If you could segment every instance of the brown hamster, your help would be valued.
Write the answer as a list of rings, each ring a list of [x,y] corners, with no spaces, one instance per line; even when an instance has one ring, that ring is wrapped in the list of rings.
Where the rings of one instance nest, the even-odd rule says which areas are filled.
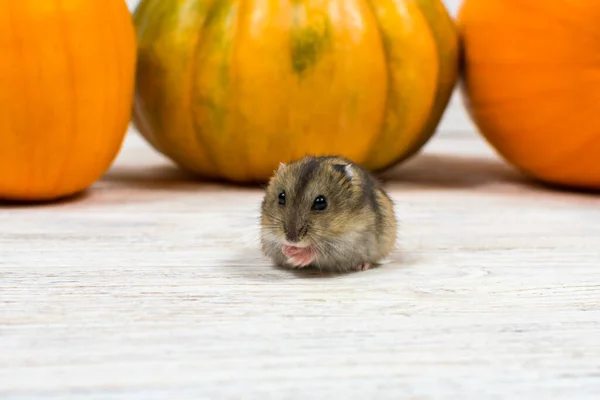
[[[313,266],[323,270],[346,271],[366,270],[389,254],[394,248],[397,232],[397,225],[392,201],[373,176],[365,169],[345,158],[334,156],[308,157],[282,165],[269,181],[261,207],[261,246],[264,255],[272,259],[277,265],[293,268]]]

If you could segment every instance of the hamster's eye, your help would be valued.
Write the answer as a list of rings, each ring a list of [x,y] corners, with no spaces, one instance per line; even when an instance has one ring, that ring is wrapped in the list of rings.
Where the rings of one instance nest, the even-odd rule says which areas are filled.
[[[278,197],[278,201],[279,205],[285,205],[286,201],[286,197],[285,192],[284,190],[283,192],[279,193]]]
[[[321,211],[325,210],[327,207],[327,201],[325,197],[321,195],[316,197],[314,201],[312,206],[312,210]]]

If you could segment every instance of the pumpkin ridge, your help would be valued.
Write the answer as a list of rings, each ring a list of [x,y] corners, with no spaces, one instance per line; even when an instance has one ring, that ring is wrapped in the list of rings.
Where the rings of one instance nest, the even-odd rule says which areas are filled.
[[[212,178],[216,176],[215,168],[218,169],[218,164],[213,155],[213,150],[204,138],[202,127],[197,125],[194,116],[193,98],[192,94],[195,88],[194,82],[194,78],[197,72],[197,59],[204,36],[203,34],[212,17],[211,12],[215,10],[215,1],[206,2],[206,13],[197,32],[192,35],[194,43],[191,47],[191,54],[188,61],[188,67],[186,68],[185,83],[184,87],[186,88],[184,97],[187,102],[183,104],[186,111],[186,118],[192,131],[197,150],[201,152],[204,157],[199,157],[196,159],[202,159],[202,168],[197,168],[192,161],[189,164],[185,153],[179,160],[185,164],[186,169],[200,174],[205,177],[210,177]],[[224,0],[218,0],[219,5],[224,4]],[[178,9],[179,13],[182,10]]]
[[[151,123],[147,114],[148,105],[141,101],[139,93],[136,91],[135,96],[137,100],[134,105],[134,111],[132,119],[139,132],[155,149],[171,158],[175,157],[169,149],[160,143],[160,139]],[[161,4],[161,0],[145,0],[139,2],[133,14],[133,20],[136,25],[136,34],[139,41],[145,35],[149,17]],[[144,67],[147,64],[143,63],[144,55],[141,51],[140,45],[138,42],[138,63]],[[136,86],[140,86],[141,73],[143,70],[136,68]],[[159,28],[162,29],[162,24],[159,24]],[[145,130],[143,126],[147,127]]]
[[[434,8],[436,12],[435,17],[423,10],[424,5],[423,0],[413,0],[417,5],[424,18],[428,21],[428,27],[435,41],[436,49],[436,59],[439,67],[437,81],[437,87],[432,108],[426,124],[423,128],[418,140],[414,142],[413,146],[408,149],[407,153],[396,159],[391,165],[392,166],[402,162],[413,156],[422,149],[423,145],[429,141],[434,134],[446,110],[457,83],[458,77],[458,56],[460,44],[455,23],[448,13],[442,2],[426,3]],[[440,20],[444,22],[451,34],[447,34],[441,31],[442,24]],[[445,38],[449,38],[452,43],[446,46],[441,46]],[[444,53],[448,55],[450,62],[442,62]]]
[[[65,25],[67,22],[65,17],[62,13],[63,8],[63,0],[56,0],[56,6],[61,19],[60,24],[60,30],[62,38],[62,43],[64,47],[66,63],[66,79],[68,82],[68,88],[71,111],[68,117],[70,127],[67,134],[72,137],[68,142],[65,153],[71,154],[80,135],[77,129],[77,93],[75,89],[75,80],[74,61],[69,50],[72,46],[69,39],[69,35]],[[50,188],[59,184],[62,177],[65,171],[68,167],[68,162],[67,158],[63,156],[54,179],[54,184],[49,185]]]
[[[17,30],[18,25],[14,19],[16,4],[16,2],[5,2],[6,6],[8,7],[7,17],[12,33]],[[18,54],[18,60],[23,63],[25,48],[23,41],[19,41],[19,46],[16,46]],[[34,169],[32,164],[29,168],[22,168],[23,171],[27,171],[26,176],[28,177],[21,179],[28,181],[34,181]],[[32,188],[28,187],[28,188],[20,191],[19,196],[29,197]],[[19,79],[15,79],[15,81],[20,80],[22,81],[26,80],[23,69],[18,69]],[[24,106],[28,115],[34,114],[33,113],[28,101]],[[18,181],[16,179],[9,181],[9,183],[5,186],[10,190]],[[34,150],[32,149],[27,155],[30,159],[34,159]],[[19,39],[18,34],[13,34],[14,36],[12,39],[16,41]],[[0,189],[4,189],[1,186],[0,184]],[[15,177],[19,178],[15,173]],[[20,149],[15,151],[19,152]],[[0,160],[1,163],[4,160]],[[21,152],[25,153],[26,151]]]
[[[213,125],[214,121],[199,123],[198,118],[198,114],[202,115],[203,119],[216,118],[217,122],[225,120],[224,114],[229,112],[225,109],[219,109],[227,106],[226,104],[216,105],[211,94],[207,94],[203,88],[199,86],[199,82],[202,72],[199,73],[199,58],[208,35],[203,34],[209,29],[210,25],[216,18],[220,17],[219,13],[223,13],[227,9],[235,7],[234,1],[229,0],[220,0],[210,6],[197,36],[195,37],[199,37],[192,50],[188,77],[191,83],[187,85],[190,104],[188,108],[194,137],[200,146],[204,148],[207,158],[214,168],[222,172],[226,170],[228,165],[221,162],[214,154],[221,150],[218,141],[223,138],[225,133],[222,126],[219,126],[220,133],[212,140],[205,140],[204,135],[205,128],[202,126],[208,124]],[[197,102],[202,104],[199,111],[192,105]],[[232,157],[225,161],[232,161]],[[236,40],[231,40],[232,45]],[[223,68],[222,64],[218,68]]]
[[[231,59],[228,72],[231,77],[231,88],[227,103],[229,107],[236,113],[242,112],[237,106],[231,107],[232,102],[237,103],[237,93],[239,93],[239,83],[237,69],[243,66],[243,62],[238,62],[237,58],[240,42],[237,37],[244,30],[240,29],[245,26],[245,16],[247,19],[250,13],[246,12],[248,8],[249,1],[240,1],[239,8],[235,28],[235,32],[233,33]],[[233,129],[238,140],[244,144],[241,147],[240,156],[243,160],[242,164],[246,164],[246,168],[241,168],[240,172],[243,171],[243,177],[238,176],[237,180],[244,180],[253,175],[249,172],[255,169],[249,152],[254,151],[250,144],[249,136],[247,132],[243,132],[234,125]],[[232,118],[232,121],[237,121],[237,118]]]
[[[384,104],[381,111],[380,123],[377,135],[371,142],[372,146],[367,153],[364,163],[368,163],[369,162],[375,146],[384,134],[387,118],[392,100],[392,72],[389,60],[390,55],[389,52],[389,42],[388,42],[381,26],[379,18],[376,14],[372,0],[364,0],[376,23],[377,31],[378,31],[385,60],[384,64],[386,71],[386,86]]]
[[[189,103],[186,106],[188,111],[188,115],[194,138],[199,148],[202,149],[211,168],[221,169],[219,163],[213,155],[214,150],[203,137],[203,130],[194,117],[195,109],[192,105],[194,101],[193,98],[193,92],[197,90],[194,78],[197,72],[198,64],[198,57],[205,38],[204,32],[217,11],[218,6],[213,3],[209,7],[207,13],[202,22],[201,26],[194,38],[195,43],[192,47],[192,52],[189,61],[186,78],[187,82],[186,86],[187,90],[186,97]],[[204,170],[203,175],[213,176],[212,170],[209,174]],[[220,0],[220,5],[225,4],[225,0]],[[191,169],[195,170],[196,168]]]
[[[178,25],[173,29],[167,26],[169,19],[155,17],[162,15],[178,15],[182,12],[180,4],[161,0],[143,0],[136,9],[135,21],[138,31],[137,39],[139,43],[138,48],[137,83],[133,119],[136,126],[144,138],[159,152],[166,156],[183,169],[211,177],[215,174],[214,163],[200,134],[188,137],[196,143],[187,144],[171,139],[180,132],[172,132],[178,128],[169,124],[170,118],[176,118],[188,126],[189,131],[194,132],[193,119],[190,115],[191,109],[189,93],[194,89],[189,86],[195,71],[189,68],[194,62],[193,58],[187,57],[186,64],[188,68],[179,76],[176,86],[181,88],[180,93],[173,93],[172,81],[178,71],[171,71],[164,66],[170,63],[162,52],[163,46],[157,47],[156,42],[162,40],[168,46],[175,45],[177,30],[182,22],[178,20],[174,22]],[[184,103],[176,112],[167,102],[172,102],[177,95]],[[149,82],[146,86],[156,85],[157,87],[149,92],[145,89],[144,83]],[[196,42],[201,33],[195,32],[190,37]],[[194,159],[190,160],[190,149],[194,155]],[[193,52],[194,46],[187,47]],[[176,7],[164,9],[170,5]],[[207,4],[207,10],[212,7]],[[180,57],[177,52],[174,57]]]
[[[386,111],[380,135],[369,153],[365,165],[369,169],[376,170],[387,169],[397,157],[395,154],[404,152],[407,147],[412,147],[413,142],[417,139],[422,126],[427,122],[437,88],[438,63],[430,63],[430,58],[438,58],[430,54],[436,50],[435,41],[427,22],[416,5],[410,1],[398,2],[387,0],[377,0],[377,5],[371,1],[370,5],[377,20],[384,44],[388,69],[390,73],[388,84],[389,88]],[[398,36],[389,36],[399,33],[392,28],[397,19],[407,24],[406,32],[402,31]],[[428,79],[420,80],[413,79],[415,74],[428,76]],[[414,99],[407,98],[407,93],[418,93]],[[407,51],[398,49],[400,45],[407,45]],[[376,145],[382,142],[387,146]],[[404,10],[398,9],[404,6]]]

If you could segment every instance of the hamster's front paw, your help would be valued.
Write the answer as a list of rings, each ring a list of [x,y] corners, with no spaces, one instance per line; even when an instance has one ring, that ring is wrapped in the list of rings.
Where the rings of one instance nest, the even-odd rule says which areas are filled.
[[[356,268],[357,271],[365,271],[371,268],[371,264],[369,263],[363,263],[365,264],[358,265]]]

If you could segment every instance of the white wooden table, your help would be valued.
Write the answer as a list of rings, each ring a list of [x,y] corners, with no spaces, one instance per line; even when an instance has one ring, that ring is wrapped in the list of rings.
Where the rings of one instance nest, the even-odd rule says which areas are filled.
[[[472,131],[439,133],[419,156],[389,174],[388,187],[397,204],[400,226],[398,249],[388,264],[373,270],[340,276],[325,276],[315,272],[289,272],[273,268],[259,253],[257,236],[260,190],[190,182],[135,134],[131,134],[113,168],[86,195],[71,202],[44,206],[0,208],[0,399],[372,399],[600,399],[600,196],[554,191],[528,183],[496,157],[488,145]]]

